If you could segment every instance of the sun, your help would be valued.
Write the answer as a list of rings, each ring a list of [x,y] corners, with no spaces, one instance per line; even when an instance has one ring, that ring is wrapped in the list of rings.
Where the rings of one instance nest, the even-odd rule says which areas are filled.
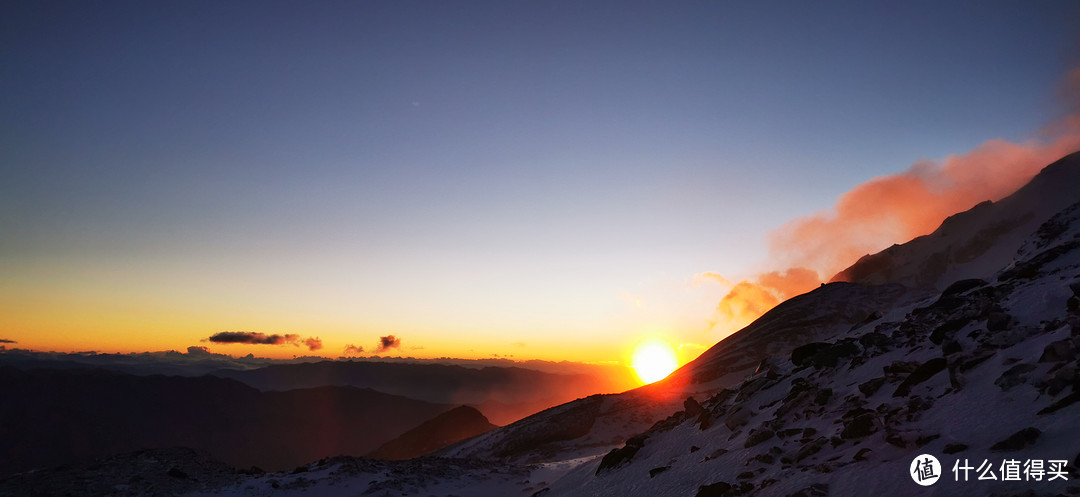
[[[670,345],[660,339],[649,339],[638,345],[632,356],[631,365],[640,380],[646,384],[655,382],[665,378],[678,367],[676,356]]]

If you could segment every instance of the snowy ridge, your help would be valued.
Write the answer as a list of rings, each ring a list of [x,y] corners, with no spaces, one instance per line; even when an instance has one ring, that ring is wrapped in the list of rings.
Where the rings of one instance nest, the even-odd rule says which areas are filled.
[[[897,283],[912,288],[928,287],[939,290],[959,279],[987,277],[1011,261],[1019,245],[1037,228],[1052,216],[1077,201],[1077,189],[1080,184],[1080,151],[1065,157],[1046,167],[1027,184],[1011,195],[997,202],[984,201],[969,210],[949,217],[933,233],[918,237],[902,245],[895,245],[879,253],[865,256],[853,265],[833,277],[833,281],[846,281],[867,284]]]

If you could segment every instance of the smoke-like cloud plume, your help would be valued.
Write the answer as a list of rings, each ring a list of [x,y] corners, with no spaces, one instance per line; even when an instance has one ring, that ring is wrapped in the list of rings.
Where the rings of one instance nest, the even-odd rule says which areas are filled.
[[[206,339],[208,341],[213,343],[230,344],[253,344],[280,345],[291,344],[295,346],[306,345],[312,352],[322,348],[322,343],[320,339],[315,337],[305,339],[296,334],[277,334],[267,335],[263,333],[253,332],[232,332],[226,331],[217,333]]]
[[[720,300],[709,327],[721,327],[726,334],[738,330],[783,300],[811,290],[858,260],[861,256],[878,252],[895,243],[902,243],[933,231],[949,216],[968,209],[985,200],[997,201],[1023,186],[1045,166],[1080,148],[1080,72],[1079,68],[1069,72],[1063,82],[1061,96],[1070,113],[1042,130],[1040,139],[1019,143],[998,139],[989,140],[967,153],[949,156],[939,161],[920,160],[901,173],[872,178],[841,195],[832,209],[792,220],[768,235],[769,265],[777,269],[732,284],[714,273],[702,273],[695,281],[714,280],[730,287],[729,293]]]
[[[376,353],[381,353],[386,351],[392,348],[400,348],[401,343],[401,339],[393,335],[388,335],[380,337],[379,343],[376,349]]]
[[[0,343],[11,344],[17,343],[17,341],[8,339],[4,339],[0,338]]]
[[[359,355],[364,352],[364,346],[358,346],[351,344],[347,344],[344,350],[344,355],[348,356]]]

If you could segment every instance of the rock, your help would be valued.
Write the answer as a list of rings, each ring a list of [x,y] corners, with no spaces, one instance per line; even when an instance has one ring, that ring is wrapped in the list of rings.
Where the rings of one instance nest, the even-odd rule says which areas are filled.
[[[1064,397],[1053,404],[1037,412],[1038,415],[1050,414],[1075,403],[1080,400],[1080,392],[1074,390],[1074,392],[1069,395]]]
[[[844,439],[852,439],[865,437],[876,432],[878,429],[876,422],[876,415],[872,412],[865,412],[844,420],[844,427],[840,435]]]
[[[805,443],[797,452],[795,460],[800,461],[817,453],[828,443],[828,439],[825,437],[819,437]]]
[[[700,447],[696,446],[691,446],[689,450],[690,453],[694,453],[700,450]]]
[[[686,399],[683,404],[686,413],[688,418],[694,418],[700,416],[706,410],[691,396]]]
[[[1071,361],[1076,358],[1076,351],[1072,339],[1063,339],[1051,343],[1046,346],[1038,362],[1062,362]]]
[[[1039,382],[1040,390],[1052,396],[1056,396],[1067,387],[1075,383],[1078,379],[1077,366],[1073,364],[1067,364],[1048,374]]]
[[[858,340],[860,345],[861,345],[865,348],[869,348],[873,347],[878,348],[883,348],[888,346],[892,342],[885,334],[877,332],[871,332],[860,336]]]
[[[832,346],[831,344],[822,342],[813,342],[797,347],[791,352],[791,363],[797,367],[800,367],[809,364],[809,360],[820,351]]]
[[[922,447],[933,441],[941,437],[939,434],[931,434],[929,435],[924,435],[917,437],[915,443],[916,447]]]
[[[931,342],[937,345],[941,344],[945,339],[961,329],[969,323],[971,319],[965,318],[961,318],[951,320],[939,326],[931,333],[929,338]]]
[[[911,388],[931,378],[946,368],[948,362],[943,358],[935,358],[929,360],[916,368],[897,388],[893,393],[893,397],[907,396],[910,392]]]
[[[958,341],[952,340],[948,340],[943,343],[942,348],[942,355],[949,356],[957,353],[962,352],[962,348]]]
[[[827,404],[829,399],[831,398],[833,392],[831,388],[825,388],[818,391],[815,395],[814,399],[814,403],[820,406]]]
[[[901,448],[907,448],[908,445],[906,440],[902,436],[897,433],[890,433],[885,436],[885,441],[891,445]]]
[[[946,444],[943,449],[943,453],[948,454],[953,454],[961,452],[969,448],[969,446],[965,444],[959,443],[952,443]]]
[[[187,473],[174,466],[167,471],[168,476],[175,478],[182,479],[187,479],[188,475]]]
[[[899,361],[899,360],[883,367],[883,371],[887,376],[905,376],[911,373],[919,367],[920,363],[913,361]]]
[[[959,367],[959,371],[965,372],[973,368],[979,364],[994,356],[996,352],[991,349],[989,350],[985,350],[978,352],[972,357],[962,362]]]
[[[708,410],[704,410],[698,417],[696,421],[698,425],[700,430],[705,430],[711,427],[713,423],[712,413]]]
[[[724,497],[732,488],[732,486],[726,482],[720,481],[712,484],[699,486],[698,491],[695,495],[695,497]]]
[[[859,349],[852,341],[846,341],[818,350],[810,359],[810,363],[817,369],[836,367],[840,362],[840,360],[854,356],[859,353]]]
[[[729,450],[723,448],[719,448],[706,457],[705,460],[709,460],[714,459],[723,455],[727,453],[728,451]]]
[[[942,293],[943,296],[952,295],[959,295],[978,287],[986,286],[988,282],[981,279],[963,279],[955,282],[948,286]]]
[[[853,456],[853,460],[858,461],[863,461],[867,460],[866,455],[874,451],[869,448],[862,448]]]
[[[744,444],[744,448],[749,448],[774,437],[775,433],[773,430],[761,428],[762,429],[752,429],[749,433]]]
[[[991,311],[987,317],[987,330],[994,332],[1005,330],[1009,327],[1012,321],[1012,318],[1009,314],[1002,311]]]
[[[1028,427],[1017,432],[1005,439],[991,446],[990,450],[995,452],[1008,451],[1014,451],[1019,450],[1034,444],[1041,435],[1041,431],[1033,427]]]
[[[603,457],[597,469],[595,474],[599,475],[603,472],[615,468],[624,463],[631,461],[633,457],[644,445],[647,435],[638,435],[628,440],[622,448],[613,449]]]
[[[788,429],[780,430],[776,432],[777,436],[781,438],[787,438],[795,435],[799,435],[803,433],[803,429],[799,428],[790,428]]]
[[[747,471],[741,473],[736,476],[737,479],[741,480],[745,480],[753,478],[755,475],[755,473],[751,471]]]
[[[879,377],[867,381],[858,385],[858,389],[865,397],[869,397],[876,393],[885,382],[887,378]]]
[[[766,453],[764,454],[760,454],[755,457],[754,460],[766,464],[771,464],[775,461],[775,457],[770,454]]]
[[[1034,364],[1021,363],[1015,365],[1003,373],[993,383],[1004,391],[1008,390],[1027,381],[1026,374],[1037,368]]]
[[[658,475],[670,469],[670,466],[663,466],[659,467],[653,468],[649,470],[649,474],[650,478],[653,478]]]

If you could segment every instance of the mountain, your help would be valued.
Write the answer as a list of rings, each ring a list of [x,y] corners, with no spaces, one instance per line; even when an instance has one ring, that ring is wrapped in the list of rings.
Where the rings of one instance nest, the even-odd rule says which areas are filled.
[[[256,466],[273,470],[291,468],[318,458],[343,454],[364,454],[451,407],[352,387],[323,387],[282,392],[262,392],[232,380],[208,377],[137,376],[98,370],[20,370],[0,366],[0,475],[141,449],[186,446],[202,450],[228,463],[242,467]]]
[[[460,406],[441,414],[415,428],[384,444],[368,455],[368,457],[385,460],[406,460],[426,455],[456,442],[488,432],[499,427],[490,423],[480,411],[468,406]]]
[[[940,290],[955,281],[971,278],[984,278],[1011,261],[1021,243],[1049,218],[1076,201],[1080,184],[1080,151],[1065,157],[1046,167],[1027,184],[1011,195],[997,202],[986,201],[969,210],[947,218],[937,230],[901,245],[895,245],[881,252],[863,257],[853,265],[837,274],[832,280],[876,285],[894,283],[913,288],[932,288]]]
[[[456,365],[399,363],[368,361],[320,361],[320,362],[278,365],[249,370],[228,369],[214,372],[215,376],[234,379],[264,391],[288,390],[329,385],[358,387],[441,404],[466,404],[476,406],[498,424],[508,424],[532,413],[587,395],[610,390],[617,385],[611,379],[583,374],[557,374],[516,367],[496,367],[468,368]]]
[[[1077,154],[1049,166],[1014,196],[951,217],[935,232],[857,262],[842,279],[785,302],[658,383],[619,394],[587,396],[436,451],[435,456],[396,462],[338,457],[309,464],[291,473],[255,475],[201,490],[199,495],[252,495],[283,489],[314,495],[391,495],[674,496],[973,495],[1077,495],[1080,491],[1080,439],[1075,428],[1080,415],[1080,187]],[[918,486],[925,454],[939,458],[934,486]]]

